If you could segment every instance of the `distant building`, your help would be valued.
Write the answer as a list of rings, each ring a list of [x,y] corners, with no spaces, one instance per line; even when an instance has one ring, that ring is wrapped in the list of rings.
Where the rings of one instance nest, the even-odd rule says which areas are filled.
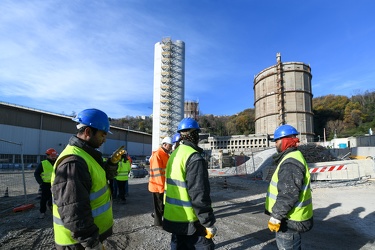
[[[375,147],[375,135],[369,134],[360,136],[353,137],[349,137],[348,140],[348,147],[365,147],[363,146],[371,147]]]
[[[196,120],[198,119],[199,113],[199,102],[195,101],[185,101],[184,108],[184,117],[187,118],[192,118]]]
[[[250,135],[244,135],[222,136],[210,136],[206,139],[200,145],[203,149],[208,150],[212,150],[214,153],[220,150],[224,150],[229,151],[235,154],[239,154],[243,153],[256,151],[260,149],[268,148],[270,145],[270,140],[267,134],[254,134]]]
[[[21,156],[22,154],[24,163],[36,163],[45,159],[45,150],[52,147],[60,153],[66,146],[70,137],[77,133],[76,124],[72,119],[72,116],[67,116],[6,103],[0,102],[0,163],[4,164],[15,163],[21,163]],[[111,155],[119,146],[124,145],[130,156],[145,156],[151,154],[151,142],[152,136],[146,133],[112,126],[110,129],[113,134],[108,134],[106,141],[99,149],[105,156]]]
[[[332,139],[329,143],[330,147],[335,148],[347,148],[349,143],[348,138],[336,138]]]
[[[212,149],[218,149],[239,150],[255,148],[264,148],[269,147],[269,142],[268,135],[264,134],[260,135],[253,134],[251,135],[242,135],[226,136],[222,136],[210,137],[209,136],[208,141]]]
[[[314,142],[313,123],[312,100],[311,78],[312,80],[311,69],[309,65],[299,62],[292,62],[282,63],[280,53],[276,54],[277,64],[265,69],[254,77],[255,134],[250,135],[216,136],[209,136],[201,146],[206,150],[219,151],[229,151],[235,154],[250,152],[258,149],[270,147],[270,143],[274,132],[277,127],[284,124],[289,124],[295,127],[300,133],[299,138],[302,143]],[[185,116],[190,113],[186,111],[186,104],[185,103]]]

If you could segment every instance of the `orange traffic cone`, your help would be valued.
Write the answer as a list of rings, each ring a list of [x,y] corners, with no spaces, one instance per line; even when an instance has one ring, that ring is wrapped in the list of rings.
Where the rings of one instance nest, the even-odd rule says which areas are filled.
[[[4,197],[9,197],[8,187],[7,187],[3,197],[6,198]]]

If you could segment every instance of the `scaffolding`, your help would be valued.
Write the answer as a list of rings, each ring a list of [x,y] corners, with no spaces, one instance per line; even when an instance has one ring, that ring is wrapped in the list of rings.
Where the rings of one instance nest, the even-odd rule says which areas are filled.
[[[180,66],[182,58],[183,58],[181,54],[182,52],[178,45],[174,44],[170,38],[164,38],[161,43],[161,68],[160,91],[160,97],[161,95],[160,104],[160,131],[159,140],[161,141],[164,137],[169,136],[175,133],[176,116],[179,121],[180,118],[180,114],[179,116],[181,98],[183,98],[181,89],[183,88],[181,80],[181,74],[183,74],[183,71]]]
[[[284,96],[283,77],[283,72],[281,58],[281,54],[279,53],[277,53],[277,64],[276,68],[277,72],[277,81],[276,79],[277,85],[277,97],[278,101],[277,103],[279,116],[278,117],[278,126],[285,124],[285,115]]]

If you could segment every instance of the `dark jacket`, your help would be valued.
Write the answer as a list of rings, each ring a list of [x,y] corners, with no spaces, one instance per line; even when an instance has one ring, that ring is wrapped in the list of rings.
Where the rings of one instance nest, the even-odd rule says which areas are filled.
[[[99,240],[102,241],[112,234],[112,228],[99,236],[98,227],[94,224],[90,204],[90,191],[92,184],[91,176],[89,172],[88,167],[85,161],[82,157],[76,155],[72,155],[66,157],[60,162],[55,171],[55,179],[52,188],[52,192],[54,203],[58,206],[58,210],[65,227],[69,229],[72,233],[72,237],[79,242],[81,246],[88,247],[95,246]],[[106,165],[111,165],[117,172],[117,164],[113,165],[110,161],[103,162],[102,156],[101,152],[91,147],[84,141],[75,136],[72,136],[69,141],[69,145],[80,147],[88,153],[105,169],[111,169]],[[58,246],[56,245],[57,249],[64,249],[64,247]],[[81,247],[77,245],[78,249]],[[108,172],[106,170],[108,178]]]
[[[42,178],[41,175],[44,170],[43,171],[43,166],[41,162],[40,162],[36,168],[34,172],[34,176],[39,185],[42,185],[44,183]],[[52,165],[52,166],[54,165],[54,161],[53,161],[49,159],[47,159]]]
[[[302,163],[295,159],[289,158],[283,162],[280,166],[278,173],[278,183],[277,187],[278,191],[276,202],[272,208],[272,212],[271,216],[282,221],[280,229],[283,232],[289,229],[294,230],[300,232],[305,232],[310,230],[313,226],[313,218],[305,221],[300,222],[292,221],[286,219],[287,213],[292,209],[294,205],[298,200],[300,192],[304,183],[304,177],[306,173],[306,169]],[[283,158],[289,153],[293,151],[298,150],[297,148],[289,148],[282,152],[275,155],[274,159],[277,166]],[[267,210],[266,212],[268,215],[269,213]]]
[[[191,200],[192,206],[198,218],[199,222],[194,225],[195,229],[190,229],[187,231],[181,232],[181,225],[165,220],[164,220],[163,224],[163,228],[170,232],[178,234],[190,234],[192,230],[196,230],[198,234],[205,235],[205,227],[211,227],[216,221],[211,204],[212,204],[210,196],[210,186],[208,172],[208,165],[204,158],[201,155],[203,151],[202,149],[189,141],[184,140],[180,143],[191,147],[198,151],[197,153],[193,153],[189,158],[186,163],[186,177],[187,189],[189,196]]]

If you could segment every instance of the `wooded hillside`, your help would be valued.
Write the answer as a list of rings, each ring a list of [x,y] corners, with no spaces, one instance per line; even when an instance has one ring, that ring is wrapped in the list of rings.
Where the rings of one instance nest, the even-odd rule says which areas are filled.
[[[337,137],[344,137],[368,134],[369,129],[375,130],[375,91],[371,92],[367,91],[365,93],[354,95],[350,98],[345,96],[337,95],[330,95],[314,98],[313,99],[314,125],[314,132],[316,136],[315,140],[318,141],[318,134],[322,139],[325,127],[327,141],[332,139],[336,133]],[[246,135],[255,133],[255,124],[254,120],[255,114],[254,109],[250,108],[237,114],[229,116],[201,115],[198,120],[203,133],[219,136],[234,135],[242,134]],[[128,116],[123,118],[111,120],[111,125],[141,131],[141,132],[152,133],[152,118],[148,117],[145,120],[140,117],[132,117]]]

